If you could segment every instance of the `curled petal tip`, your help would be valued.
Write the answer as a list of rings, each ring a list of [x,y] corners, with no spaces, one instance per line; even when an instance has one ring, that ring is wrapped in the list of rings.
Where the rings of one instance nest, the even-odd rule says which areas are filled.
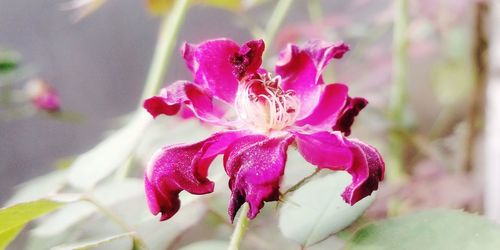
[[[230,188],[232,192],[229,209],[227,209],[232,220],[240,207],[247,201],[250,207],[247,217],[253,219],[259,213],[265,202],[278,200],[279,196],[279,185],[284,171],[284,167],[287,157],[286,153],[288,146],[293,140],[293,136],[271,138],[263,135],[250,135],[240,139],[231,145],[226,151],[224,158],[224,166],[227,173],[230,177]]]
[[[215,134],[205,140],[192,144],[184,144],[168,146],[161,149],[156,152],[148,163],[144,176],[145,189],[149,208],[152,214],[156,215],[161,212],[161,220],[165,220],[173,216],[180,209],[180,204],[179,193],[183,191],[199,195],[210,193],[214,191],[214,183],[207,178],[208,173],[208,169],[215,157],[220,154],[234,141],[244,135],[244,132],[238,131],[229,131]]]
[[[332,129],[336,131],[341,131],[348,137],[351,133],[351,127],[353,124],[356,116],[359,115],[360,111],[364,109],[368,105],[368,101],[366,99],[359,97],[352,98],[348,97],[345,105],[343,109],[341,110],[336,122]]]
[[[342,195],[343,199],[349,204],[352,205],[367,196],[371,195],[372,192],[378,189],[379,182],[383,180],[385,165],[380,154],[375,148],[357,140],[350,140],[344,137],[338,132],[328,132],[324,131],[311,134],[297,134],[297,143],[299,151],[307,161],[321,168],[326,168],[337,171],[342,170],[347,171],[352,177],[352,183],[346,187]]]
[[[177,103],[170,105],[163,98],[159,96],[155,96],[150,98],[149,98],[144,101],[143,106],[154,118],[162,114],[169,115],[169,116],[177,114],[177,113],[180,109],[180,105],[181,104]]]

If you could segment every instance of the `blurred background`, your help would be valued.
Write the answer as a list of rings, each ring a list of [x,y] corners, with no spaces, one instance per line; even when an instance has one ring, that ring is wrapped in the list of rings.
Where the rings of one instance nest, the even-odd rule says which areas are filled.
[[[61,100],[62,109],[77,112],[84,119],[75,123],[53,119],[42,114],[26,117],[22,115],[14,119],[0,120],[0,200],[5,201],[12,193],[14,186],[35,176],[45,173],[54,168],[54,164],[60,159],[77,155],[88,150],[103,139],[103,133],[113,125],[113,119],[133,111],[138,105],[141,93],[153,53],[159,21],[158,17],[151,16],[147,10],[143,1],[130,0],[110,1],[89,18],[74,23],[72,12],[60,10],[67,1],[48,0],[36,1],[20,1],[0,0],[0,48],[16,51],[22,58],[22,67],[29,71],[17,80],[16,84],[22,87],[30,77],[37,76],[47,81],[58,90]],[[238,27],[236,18],[232,13],[218,9],[203,7],[198,7],[189,12],[187,20],[180,33],[179,41],[199,42],[207,38],[231,37],[241,42],[250,38],[250,34]],[[168,76],[167,81],[189,77],[177,47]]]
[[[76,155],[89,149],[103,138],[103,133],[112,125],[113,119],[131,112],[137,105],[153,52],[159,20],[149,14],[143,1],[128,0],[108,2],[88,18],[75,22],[71,11],[61,11],[66,1],[16,1],[0,0],[0,47],[19,53],[21,66],[26,73],[15,81],[20,87],[31,77],[40,77],[55,87],[59,93],[63,110],[79,113],[82,119],[77,122],[67,122],[45,116],[41,114],[0,121],[1,200],[6,200],[15,185],[51,169],[58,160]],[[409,53],[407,110],[405,110],[405,121],[413,132],[432,136],[432,138],[464,134],[466,117],[474,86],[474,72],[473,49],[475,0],[452,1],[440,0],[438,5],[431,1],[410,1],[411,19],[408,29],[410,40]],[[359,118],[367,122],[366,128],[356,130],[355,135],[371,136],[381,144],[387,139],[374,133],[387,127],[384,116],[390,101],[392,76],[392,2],[383,0],[359,0],[351,2],[335,1],[319,1],[321,8],[316,10],[308,7],[307,1],[296,1],[278,32],[270,54],[274,54],[288,42],[301,41],[318,38],[334,41],[342,39],[350,43],[352,50],[345,59],[325,73],[334,81],[345,82],[351,86],[354,95],[367,96],[375,112],[369,111]],[[208,38],[229,37],[241,42],[251,38],[249,25],[262,25],[272,11],[272,5],[268,3],[250,9],[240,16],[225,10],[203,6],[191,8],[177,40],[196,43]],[[165,82],[189,78],[177,48]],[[462,153],[443,157],[451,168],[460,168]],[[438,141],[452,147],[461,145],[454,142],[448,143]],[[448,152],[450,148],[440,148]],[[413,164],[418,159],[411,158]]]
[[[367,216],[376,219],[434,207],[458,208],[473,212],[484,213],[485,183],[492,182],[485,173],[491,164],[485,157],[485,127],[486,93],[489,68],[497,67],[488,60],[494,35],[490,1],[470,0],[426,0],[416,1],[362,0],[346,1],[311,0],[294,1],[267,52],[270,56],[266,66],[273,65],[279,51],[289,42],[302,43],[310,39],[343,40],[351,45],[351,50],[343,60],[333,62],[325,72],[326,81],[348,83],[352,96],[363,96],[371,102],[357,119],[352,137],[359,138],[379,148],[387,163],[387,177],[374,204],[368,211]],[[143,0],[110,0],[89,16],[75,23],[75,11],[61,10],[68,1],[41,0],[0,0],[0,53],[18,63],[14,73],[0,78],[1,103],[0,112],[0,203],[6,201],[14,192],[16,185],[65,165],[80,154],[91,149],[103,139],[109,129],[118,127],[120,119],[137,109],[154,50],[160,19],[150,14]],[[180,79],[191,79],[178,50],[183,41],[197,43],[210,38],[227,37],[243,42],[259,35],[273,11],[276,1],[264,1],[251,7],[235,11],[196,4],[188,12],[179,34],[178,41],[164,83]],[[31,78],[41,78],[57,90],[61,103],[61,115],[23,107],[27,104],[16,99]],[[499,206],[498,197],[490,191],[492,207]],[[408,6],[399,6],[397,2],[407,2]],[[493,100],[498,93],[492,91]]]

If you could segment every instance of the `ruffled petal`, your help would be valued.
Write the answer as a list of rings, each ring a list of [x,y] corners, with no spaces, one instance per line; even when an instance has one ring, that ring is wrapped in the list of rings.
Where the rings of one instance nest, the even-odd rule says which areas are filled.
[[[224,109],[220,106],[214,105],[214,99],[206,90],[195,84],[185,81],[178,81],[161,90],[160,94],[145,100],[143,107],[154,117],[155,117],[161,114],[168,115],[174,115],[178,113],[181,107],[181,104],[185,104],[200,120],[213,123],[219,123],[221,118],[224,114]]]
[[[272,138],[262,135],[249,135],[238,140],[229,146],[224,155],[224,165],[226,172],[230,178],[229,186],[232,192],[228,211],[232,221],[240,207],[246,202],[248,202],[250,209],[247,215],[250,219],[254,219],[264,205],[264,201],[276,201],[279,197],[279,186],[281,178],[284,172],[284,168],[287,156],[286,152],[289,144],[293,141],[293,136],[277,137]]]
[[[308,116],[297,121],[296,120],[296,125],[303,126],[307,124],[313,126],[324,129],[332,127],[332,125],[336,124],[337,119],[341,113],[342,109],[345,105],[348,97],[348,87],[343,84],[331,84],[325,86],[320,97],[319,101]]]
[[[343,42],[331,44],[320,41],[311,41],[302,47],[290,44],[286,49],[281,52],[275,69],[276,73],[282,77],[282,88],[285,90],[293,90],[296,94],[301,102],[300,119],[308,114],[314,107],[320,95],[321,90],[320,86],[323,82],[321,74],[326,65],[334,58],[339,60],[349,50],[349,46]]]
[[[338,132],[325,132],[310,134],[304,134],[296,133],[296,138],[297,146],[299,151],[307,161],[321,168],[327,168],[333,170],[346,170],[352,177],[352,182],[345,190],[342,195],[345,201],[352,205],[378,189],[378,183],[383,180],[385,167],[382,157],[376,149],[358,140],[350,140],[344,137]]]
[[[233,67],[230,59],[239,52],[240,46],[234,41],[227,39],[216,39],[206,41],[197,45],[185,43],[182,50],[187,66],[192,72],[194,76],[194,82],[203,86],[211,90],[212,94],[229,103],[233,103],[236,93],[238,85],[237,79],[233,73]]]
[[[379,152],[375,148],[356,139],[352,139],[347,141],[349,141],[351,145],[353,153],[353,160],[354,158],[353,166],[355,166],[352,171],[348,171],[353,177],[353,184],[347,187],[342,196],[346,202],[352,205],[358,201],[369,195],[374,191],[378,189],[379,182],[383,180],[385,169],[385,164]],[[366,175],[366,168],[368,172]]]
[[[182,50],[188,68],[193,72],[195,83],[200,84],[211,90],[214,95],[229,103],[233,103],[238,86],[238,81],[244,77],[256,73],[259,69],[262,63],[262,56],[265,46],[263,40],[252,40],[244,44],[240,47],[236,42],[228,39],[216,39],[207,41],[197,45],[193,45],[185,43]]]
[[[265,44],[263,40],[260,39],[256,40],[252,40],[242,45],[238,53],[234,55],[231,59],[231,63],[233,67],[233,73],[240,81],[244,76],[255,74],[259,69],[262,63],[262,56],[265,48]]]
[[[349,136],[351,132],[351,127],[354,122],[355,117],[359,114],[362,109],[367,106],[368,102],[366,99],[359,97],[352,98],[348,97],[346,102],[337,119],[335,125],[331,128],[334,130],[343,132],[345,136]]]
[[[157,151],[148,163],[145,173],[145,189],[149,207],[151,212],[155,215],[161,213],[161,220],[165,220],[173,216],[178,210],[180,206],[179,193],[184,190],[194,194],[204,194],[212,192],[215,184],[207,178],[207,174],[208,168],[215,157],[223,152],[232,143],[239,138],[246,135],[246,132],[238,131],[230,131],[215,134],[203,141],[194,144],[184,145],[177,145],[167,146]]]

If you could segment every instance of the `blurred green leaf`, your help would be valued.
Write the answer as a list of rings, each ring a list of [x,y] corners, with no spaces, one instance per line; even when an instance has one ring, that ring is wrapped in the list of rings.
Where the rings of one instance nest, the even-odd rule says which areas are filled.
[[[55,193],[59,189],[63,186],[66,180],[67,172],[68,171],[58,170],[42,176],[37,177],[26,182],[17,187],[15,194],[5,203],[8,205],[39,199]]]
[[[285,197],[285,202],[281,208],[279,220],[279,227],[283,235],[305,246],[309,246],[321,241],[333,234],[338,232],[351,224],[367,209],[374,199],[374,195],[369,196],[352,206],[345,203],[341,196],[346,186],[350,184],[352,178],[346,172],[336,172],[320,177],[316,177],[302,186],[291,194]]]
[[[38,200],[22,203],[0,209],[0,247],[5,246],[11,242],[28,222],[54,210],[58,208],[64,204],[64,203],[47,199]]]
[[[16,226],[9,229],[0,233],[0,249],[4,249],[13,241],[23,228],[24,228],[25,224],[21,224],[23,225]]]
[[[241,10],[242,8],[243,0],[233,0],[229,1],[225,0],[196,0],[196,4],[197,3],[214,7],[219,8],[225,9],[233,11]]]
[[[17,62],[6,60],[2,58],[0,58],[0,74],[3,74],[8,73],[16,69],[18,65]]]
[[[193,243],[183,247],[179,250],[223,250],[228,248],[230,242],[213,240],[209,240],[207,241],[202,241]]]
[[[75,187],[86,190],[94,187],[97,183],[111,174],[126,162],[138,144],[143,135],[145,129],[151,120],[141,112],[137,115],[126,125],[115,132],[91,150],[79,156],[72,165],[69,170],[69,183]]]
[[[472,65],[470,62],[470,35],[467,30],[462,27],[451,29],[444,34],[443,48],[445,59],[433,67],[430,80],[436,96],[439,102],[444,105],[452,105],[462,101],[469,95],[471,87],[473,86],[473,78]]]
[[[169,11],[172,7],[174,0],[146,0],[146,5],[151,14],[155,15],[159,15]]]
[[[144,240],[150,249],[169,249],[169,247],[176,239],[179,236],[187,229],[196,225],[202,219],[206,212],[207,207],[204,203],[199,201],[200,196],[194,197],[196,198],[191,197],[188,199],[182,199],[182,206],[178,213],[166,222],[165,221],[161,222],[158,217],[154,217],[148,212],[147,218],[151,218],[137,226],[137,232],[140,238]]]
[[[73,164],[75,160],[75,156],[66,156],[68,157],[59,158],[54,164],[54,166],[57,170],[62,171],[66,170],[67,169]]]
[[[495,250],[500,248],[500,226],[493,223],[480,216],[467,213],[455,210],[436,209],[390,219],[376,223],[367,225],[358,230],[348,243],[346,249],[353,250],[401,249],[412,250],[419,250],[423,249],[430,250],[452,249],[471,250]]]
[[[58,211],[45,218],[33,231],[37,235],[47,237],[62,234],[66,231],[77,225],[81,222],[87,219],[99,211],[91,204],[84,201],[80,201],[66,206]],[[136,179],[124,179],[126,180],[115,181],[101,185],[91,192],[87,193],[90,195],[97,201],[104,206],[108,207],[112,207],[120,202],[127,201],[132,198],[137,197],[143,198],[143,184],[142,180]],[[146,204],[141,202],[141,205],[145,208]]]
[[[17,69],[19,65],[19,56],[15,53],[11,51],[3,49],[0,48],[0,74],[6,74],[11,72]]]
[[[239,11],[253,7],[268,0],[229,0],[231,1],[225,0],[194,0],[193,3],[196,4],[214,7],[231,11]],[[171,10],[174,0],[146,0],[146,5],[151,14],[156,15],[160,15],[166,13]]]
[[[91,240],[77,243],[67,244],[62,245],[52,248],[52,250],[83,250],[99,248],[102,249],[132,249],[133,244],[132,233],[123,233],[125,234],[120,234],[96,240]]]
[[[444,48],[445,54],[450,60],[457,61],[469,58],[470,56],[470,50],[472,37],[470,31],[469,27],[465,27],[457,26],[459,27],[454,27],[448,30],[448,32],[444,33]]]
[[[292,188],[306,177],[314,173],[317,168],[306,161],[302,155],[296,150],[288,150],[287,157],[287,161],[284,175],[281,182],[280,187],[280,191],[283,193],[288,191],[288,189]]]
[[[44,112],[43,114],[47,116],[48,118],[58,120],[62,122],[70,123],[74,123],[79,124],[77,123],[82,123],[85,121],[85,117],[83,114],[76,112],[70,111],[60,110],[56,112]]]
[[[141,139],[141,142],[138,146],[135,152],[135,156],[145,165],[154,152],[166,145],[181,143],[192,143],[203,140],[210,135],[210,131],[206,126],[202,126],[200,122],[196,119],[185,120],[169,117],[158,117],[148,127]]]
[[[113,211],[127,224],[134,228],[140,238],[144,240],[150,249],[166,249],[180,234],[200,221],[205,213],[206,207],[204,203],[199,201],[202,196],[186,195],[181,195],[182,207],[178,213],[167,222],[161,222],[148,211],[142,180],[126,180],[127,184],[123,184],[123,181],[117,181],[112,184],[104,184],[99,187],[90,195],[102,205]],[[31,232],[26,249],[50,249],[55,246],[68,242],[78,242],[85,239],[101,239],[122,229],[118,227],[111,221],[98,212],[92,204],[84,202],[78,202],[67,206],[45,218]],[[105,248],[109,249],[123,249],[121,248]]]
[[[472,77],[470,65],[467,61],[459,61],[455,62],[451,61],[445,61],[435,66],[431,76],[431,82],[434,93],[441,104],[446,105],[451,105],[462,101],[469,95],[472,84]]]

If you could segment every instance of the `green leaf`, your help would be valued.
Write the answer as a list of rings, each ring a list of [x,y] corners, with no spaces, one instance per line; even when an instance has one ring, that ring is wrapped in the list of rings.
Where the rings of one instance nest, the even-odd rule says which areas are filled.
[[[54,250],[82,250],[98,248],[103,249],[132,249],[133,244],[132,233],[126,233],[107,237],[102,239],[85,241],[77,243],[67,244],[62,245],[52,248]]]
[[[181,143],[194,143],[205,139],[210,135],[210,131],[205,127],[196,119],[184,120],[168,117],[158,117],[148,127],[147,131],[143,135],[135,153],[135,157],[145,165],[149,160],[150,158],[157,150],[166,145]]]
[[[224,0],[198,0],[194,2],[199,4],[213,7],[237,12],[245,9],[249,9],[263,3],[267,1],[268,0],[230,0],[232,1]]]
[[[62,187],[66,181],[67,171],[62,170],[58,170],[42,176],[37,177],[26,182],[16,187],[16,191],[14,195],[6,202],[7,205],[11,205],[19,203],[24,202],[40,199],[48,196],[54,193]]]
[[[58,208],[64,204],[64,203],[47,199],[41,199],[39,200],[22,203],[0,209],[0,250],[1,246],[5,246],[11,242],[28,222],[54,210]]]
[[[233,11],[241,10],[242,6],[242,0],[234,0],[230,1],[224,0],[198,0],[196,2],[201,4],[211,6],[213,7],[225,9]]]
[[[114,133],[91,150],[78,157],[69,169],[69,183],[78,188],[87,190],[95,186],[100,181],[111,174],[126,162],[133,152],[143,135],[145,129],[151,120],[141,112],[132,119],[132,121]]]
[[[358,230],[348,243],[346,249],[353,250],[401,249],[410,250],[419,250],[423,249],[430,250],[452,249],[471,250],[489,250],[500,249],[500,226],[493,223],[480,216],[454,210],[436,209],[390,219],[376,223],[367,225]]]
[[[166,222],[165,221],[161,222],[158,217],[154,217],[148,212],[147,216],[149,219],[137,226],[137,232],[140,238],[144,240],[150,249],[168,249],[171,244],[187,229],[196,225],[202,219],[206,212],[206,205],[202,202],[199,201],[199,196],[189,202],[183,199],[181,208],[178,213]]]
[[[94,205],[84,201],[80,201],[68,205],[49,216],[35,228],[33,229],[33,233],[39,237],[45,237],[62,234],[69,230],[74,226],[87,219],[92,215],[98,212]],[[144,193],[142,180],[136,179],[125,179],[120,181],[115,181],[104,184],[98,187],[89,194],[102,205],[107,207],[111,207],[117,204],[128,200],[135,197],[143,198]],[[145,208],[145,204],[142,204]]]
[[[21,224],[23,225],[16,226],[9,229],[0,233],[0,249],[4,249],[13,241],[23,228],[24,228],[25,224]]]
[[[207,241],[202,241],[193,243],[183,247],[179,250],[224,250],[228,248],[229,244],[229,242],[225,241],[209,240]]]
[[[151,14],[156,15],[160,15],[167,12],[172,8],[174,0],[146,0],[146,5]]]
[[[16,69],[18,65],[17,64],[17,63],[13,61],[0,59],[0,74],[8,73]]]
[[[18,55],[14,52],[0,48],[0,74],[6,74],[11,72],[15,70],[19,67],[19,55]]]
[[[433,69],[430,80],[434,93],[441,104],[446,105],[452,105],[462,101],[469,95],[473,80],[470,63],[468,60],[451,61],[447,60],[436,65]]]
[[[374,195],[369,196],[352,206],[345,203],[341,196],[346,186],[350,184],[351,176],[344,172],[336,172],[320,177],[316,177],[311,180],[285,198],[285,202],[281,208],[279,220],[279,227],[283,235],[305,246],[309,246],[321,241],[333,234],[338,232],[351,224],[367,209],[374,199]]]

